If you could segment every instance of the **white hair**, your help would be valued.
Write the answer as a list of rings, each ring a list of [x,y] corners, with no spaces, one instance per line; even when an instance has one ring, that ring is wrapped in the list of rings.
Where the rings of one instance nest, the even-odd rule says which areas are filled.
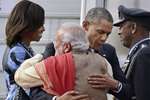
[[[71,43],[72,49],[74,51],[83,51],[88,49],[89,47],[89,42],[86,36],[86,34],[84,30],[83,30],[81,26],[75,23],[65,23],[61,25],[58,31],[60,34],[61,32],[61,37],[62,43],[69,43],[67,42]]]

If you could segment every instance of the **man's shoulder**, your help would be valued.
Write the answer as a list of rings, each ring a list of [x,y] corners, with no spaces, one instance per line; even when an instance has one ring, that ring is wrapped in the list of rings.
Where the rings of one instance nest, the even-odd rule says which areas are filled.
[[[100,47],[100,51],[102,54],[103,55],[104,54],[108,56],[112,55],[116,52],[115,48],[110,44],[106,43],[104,44]]]
[[[150,54],[150,46],[145,46],[147,47],[144,47],[140,50],[139,55],[145,55]]]
[[[53,42],[51,42],[47,44],[45,49],[43,53],[44,59],[45,59],[50,56],[54,56],[55,54],[55,50]]]
[[[73,56],[72,52],[68,52],[70,53],[59,54],[61,55],[50,56],[43,60],[44,62],[49,61],[47,62],[52,61],[61,62],[66,60],[74,58],[73,57]]]
[[[115,49],[115,47],[108,43],[104,43],[102,46],[102,48],[113,49]]]

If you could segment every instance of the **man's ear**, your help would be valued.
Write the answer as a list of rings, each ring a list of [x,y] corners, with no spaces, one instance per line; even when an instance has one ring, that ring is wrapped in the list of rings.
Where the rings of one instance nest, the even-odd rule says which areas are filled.
[[[84,20],[82,23],[82,26],[85,31],[88,31],[89,26],[89,22]]]
[[[131,26],[132,30],[131,33],[134,34],[136,32],[137,28],[137,24],[135,23],[133,23],[132,28]]]
[[[64,53],[67,53],[71,51],[72,49],[71,43],[67,42],[69,43],[64,43],[63,50]]]

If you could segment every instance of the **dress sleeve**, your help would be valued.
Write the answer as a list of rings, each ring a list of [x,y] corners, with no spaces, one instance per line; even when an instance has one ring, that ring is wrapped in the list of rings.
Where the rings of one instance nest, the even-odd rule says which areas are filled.
[[[11,49],[8,55],[8,63],[7,61],[9,69],[14,73],[15,73],[15,72],[20,65],[26,58],[26,53],[24,49],[20,47],[15,47]]]

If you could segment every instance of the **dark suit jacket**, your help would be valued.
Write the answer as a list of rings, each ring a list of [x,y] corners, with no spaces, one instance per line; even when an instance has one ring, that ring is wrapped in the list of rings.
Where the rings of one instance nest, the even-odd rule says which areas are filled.
[[[135,93],[137,100],[150,100],[150,47],[145,47],[145,49],[144,47],[137,57],[135,63],[135,72],[132,73],[134,73],[134,77],[133,82],[135,89]]]
[[[111,65],[112,66],[113,74],[114,79],[115,79],[121,82],[123,86],[120,92],[118,93],[112,92],[114,91],[109,91],[109,93],[113,95],[117,98],[121,100],[127,100],[126,95],[127,93],[125,92],[129,90],[127,89],[128,87],[127,81],[123,72],[121,68],[120,67],[118,59],[115,48],[109,44],[104,44],[100,47],[99,51],[99,55],[100,54],[106,58]]]
[[[118,98],[122,100],[126,100],[125,97],[126,97],[125,95],[125,91],[127,84],[125,76],[122,71],[119,64],[115,48],[109,44],[103,44],[101,48],[98,50],[95,51],[100,54],[106,58],[111,65],[112,67],[114,78],[118,80],[123,84],[123,87],[121,91],[122,92],[116,93],[112,91],[109,92],[114,95]],[[51,44],[48,44],[43,54],[45,59],[46,58],[49,56],[50,56],[54,55],[55,51],[53,43],[49,43]],[[40,95],[40,92],[36,93],[35,91],[34,94],[32,94],[33,98],[35,96],[33,95],[37,96],[39,93]],[[36,90],[37,89],[33,90],[36,91]],[[40,100],[38,99],[36,99],[36,100]],[[33,99],[31,99],[33,100],[35,100]],[[45,98],[44,100],[46,100]],[[49,100],[48,98],[47,100]]]
[[[127,74],[128,72],[127,79],[129,84],[130,82],[130,86],[128,87],[128,91],[127,91],[129,96],[127,97],[130,97],[126,100],[150,100],[150,76],[149,78],[150,74],[150,39],[147,39],[147,40],[140,43],[136,46],[128,56],[130,62],[129,63],[125,72]],[[134,98],[135,98],[136,96],[136,99],[131,99]]]

